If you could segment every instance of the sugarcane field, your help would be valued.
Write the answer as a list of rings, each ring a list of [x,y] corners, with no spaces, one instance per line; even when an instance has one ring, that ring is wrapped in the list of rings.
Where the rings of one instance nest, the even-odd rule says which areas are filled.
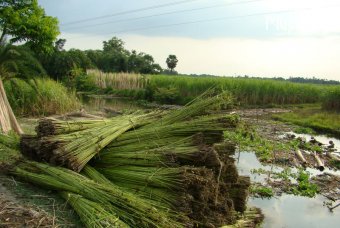
[[[148,228],[327,228],[338,227],[340,222],[340,69],[335,60],[340,58],[338,4],[331,0],[296,1],[286,0],[244,0],[136,1],[132,0],[118,1],[100,0],[96,1],[0,0],[0,228],[108,228],[115,227]]]

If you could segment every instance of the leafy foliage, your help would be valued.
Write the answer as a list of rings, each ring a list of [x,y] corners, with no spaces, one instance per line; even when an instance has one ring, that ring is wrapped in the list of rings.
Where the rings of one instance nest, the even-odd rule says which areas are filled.
[[[171,72],[172,72],[177,65],[178,61],[177,57],[175,56],[177,55],[169,55],[166,60],[166,63]]]
[[[310,197],[314,197],[318,192],[318,188],[317,185],[310,183],[309,178],[310,180],[310,175],[308,172],[301,170],[300,170],[298,174],[297,180],[298,182],[298,186],[292,188],[292,190],[293,194],[298,195]]]
[[[59,33],[58,22],[56,18],[45,15],[45,11],[38,4],[38,0],[4,0],[0,2],[0,26],[2,30],[2,34],[0,40],[2,42],[6,35],[11,35],[10,42],[11,43],[26,41],[28,46],[36,50],[43,51],[51,51],[54,41]]]
[[[27,47],[21,46],[16,46],[8,44],[0,47],[0,75],[3,80],[7,80],[14,77],[18,77],[24,79],[28,79],[34,76],[44,75],[45,71],[38,60],[34,58],[33,54]]]

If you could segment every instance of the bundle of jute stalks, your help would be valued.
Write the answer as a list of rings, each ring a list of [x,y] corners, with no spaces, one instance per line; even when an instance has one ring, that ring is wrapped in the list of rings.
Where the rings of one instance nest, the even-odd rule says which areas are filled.
[[[86,226],[91,227],[171,227],[218,226],[235,223],[235,208],[240,211],[244,211],[249,179],[238,176],[234,161],[229,155],[235,149],[231,142],[224,142],[223,131],[234,130],[239,120],[238,115],[228,114],[212,114],[221,107],[228,108],[233,104],[232,99],[228,93],[212,95],[210,90],[179,110],[144,112],[118,116],[110,119],[65,121],[56,119],[46,118],[39,121],[36,136],[22,136],[21,141],[22,151],[37,160],[52,163],[23,162],[13,170],[12,174],[49,189],[57,191],[72,205]],[[67,167],[54,167],[54,165]]]

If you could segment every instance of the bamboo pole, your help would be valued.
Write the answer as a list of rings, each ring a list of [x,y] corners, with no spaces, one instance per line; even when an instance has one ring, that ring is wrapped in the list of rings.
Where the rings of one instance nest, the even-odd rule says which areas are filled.
[[[317,164],[317,168],[321,171],[322,171],[326,168],[325,167],[323,162],[320,158],[316,153],[315,151],[313,154],[315,161],[316,159]]]
[[[10,130],[12,129],[17,133],[20,135],[24,133],[19,124],[8,101],[8,100],[3,84],[1,77],[0,80],[0,98],[2,113],[1,111],[2,116],[0,117],[5,118],[1,120],[2,129],[4,133],[6,133]]]
[[[298,159],[302,162],[303,166],[306,166],[307,165],[307,161],[306,160],[302,154],[302,153],[299,149],[297,150],[296,150],[295,154],[297,155]]]

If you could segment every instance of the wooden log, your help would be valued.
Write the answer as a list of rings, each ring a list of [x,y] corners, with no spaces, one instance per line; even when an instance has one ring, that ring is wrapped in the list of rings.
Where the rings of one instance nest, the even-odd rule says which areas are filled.
[[[315,161],[316,159],[317,164],[317,168],[321,171],[323,171],[325,168],[324,163],[316,153],[315,151],[313,154]]]
[[[299,149],[295,152],[296,154],[296,155],[300,161],[301,161],[303,166],[306,166],[308,164],[306,160],[302,154],[302,153]]]

